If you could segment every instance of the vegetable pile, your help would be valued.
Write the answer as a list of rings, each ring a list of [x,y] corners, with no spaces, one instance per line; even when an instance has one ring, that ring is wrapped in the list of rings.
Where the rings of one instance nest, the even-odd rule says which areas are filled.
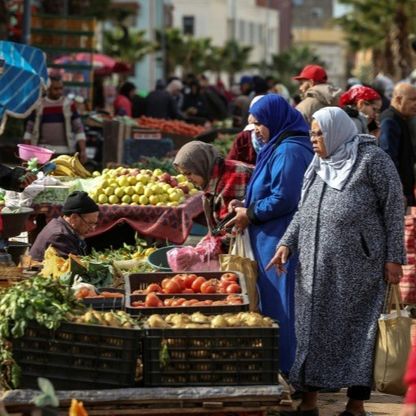
[[[138,126],[158,129],[164,133],[170,133],[180,135],[187,137],[195,137],[205,131],[204,127],[199,126],[181,121],[177,120],[169,120],[142,116],[137,120],[139,125]]]

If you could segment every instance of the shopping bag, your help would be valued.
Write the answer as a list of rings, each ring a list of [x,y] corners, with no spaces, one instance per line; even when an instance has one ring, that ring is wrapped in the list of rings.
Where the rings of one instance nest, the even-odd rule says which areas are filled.
[[[411,326],[412,320],[407,311],[402,308],[398,285],[391,285],[391,289],[386,297],[388,307],[386,313],[381,315],[378,321],[378,333],[374,366],[374,376],[375,386],[378,391],[389,394],[398,395],[404,395],[406,391],[406,387],[403,380],[405,374],[408,357],[411,347]],[[391,305],[394,300],[395,308],[392,312]]]
[[[247,229],[243,233],[239,234],[231,240],[229,254],[221,254],[219,257],[221,271],[237,271],[244,274],[247,288],[248,296],[250,304],[249,309],[251,311],[258,311],[258,303],[257,278],[258,272],[257,267],[257,263],[254,258]]]

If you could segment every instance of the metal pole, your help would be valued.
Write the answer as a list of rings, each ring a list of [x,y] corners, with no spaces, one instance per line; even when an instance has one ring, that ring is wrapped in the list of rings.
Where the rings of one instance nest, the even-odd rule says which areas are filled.
[[[23,19],[22,37],[21,39],[22,43],[27,44],[31,43],[30,42],[31,19],[31,0],[24,0]]]
[[[166,82],[167,76],[171,74],[167,74],[166,67],[166,33],[165,35],[166,27],[166,20],[165,15],[166,11],[165,6],[165,2],[166,1],[162,0],[162,15],[161,36],[161,45],[162,75],[163,81]]]

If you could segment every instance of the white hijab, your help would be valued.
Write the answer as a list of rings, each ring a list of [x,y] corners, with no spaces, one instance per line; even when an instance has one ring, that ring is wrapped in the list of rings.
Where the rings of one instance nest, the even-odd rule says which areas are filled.
[[[316,174],[329,186],[338,190],[342,190],[351,173],[358,154],[358,148],[361,143],[371,142],[376,143],[376,138],[370,135],[358,134],[358,131],[354,123],[346,113],[340,107],[326,107],[319,110],[311,116],[318,122],[322,132],[326,149],[328,156],[324,160],[315,154],[314,158],[305,173],[301,198],[301,204],[302,204]]]

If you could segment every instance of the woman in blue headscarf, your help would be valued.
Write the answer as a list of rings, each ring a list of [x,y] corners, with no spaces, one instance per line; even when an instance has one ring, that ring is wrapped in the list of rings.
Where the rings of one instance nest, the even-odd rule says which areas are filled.
[[[266,267],[295,212],[300,198],[304,174],[313,157],[312,147],[309,138],[308,127],[300,112],[294,109],[280,95],[270,94],[260,99],[250,110],[255,126],[256,135],[264,144],[258,155],[255,169],[248,186],[244,206],[233,201],[230,205],[236,212],[234,222],[237,229],[242,230],[248,227],[252,248],[258,264],[258,287],[260,298],[260,309],[263,314],[277,320],[280,326],[280,368],[285,373],[289,372],[295,356],[294,309],[294,276],[296,259],[292,258],[287,264],[285,276],[278,277],[275,268],[266,271]]]

